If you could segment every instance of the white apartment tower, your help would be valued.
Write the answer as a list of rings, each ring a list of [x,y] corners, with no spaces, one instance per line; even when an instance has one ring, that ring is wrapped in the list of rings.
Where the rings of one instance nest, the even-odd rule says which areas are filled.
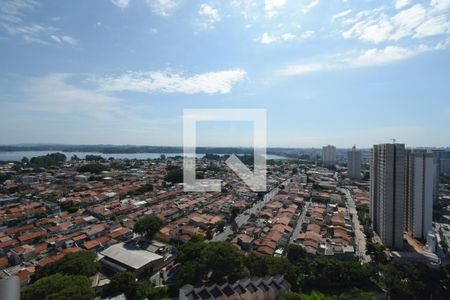
[[[369,208],[374,230],[380,237],[385,246],[391,249],[403,249],[403,237],[405,217],[406,187],[405,179],[406,161],[405,144],[382,144],[380,145],[374,145],[371,153],[370,190],[370,206]]]
[[[354,179],[360,179],[361,177],[361,158],[362,156],[361,151],[357,150],[355,146],[354,146],[351,151],[348,152],[348,163],[347,161],[348,169],[347,174],[349,178]]]
[[[322,149],[322,162],[323,166],[328,167],[337,165],[336,164],[336,147],[331,145],[327,145],[329,146],[324,146]]]
[[[433,200],[436,177],[436,167],[433,153],[425,152],[416,152],[409,150],[405,153],[407,154],[406,165],[406,179],[407,183],[406,194],[406,230],[412,237],[423,240],[427,238],[428,233],[432,227],[432,222]]]

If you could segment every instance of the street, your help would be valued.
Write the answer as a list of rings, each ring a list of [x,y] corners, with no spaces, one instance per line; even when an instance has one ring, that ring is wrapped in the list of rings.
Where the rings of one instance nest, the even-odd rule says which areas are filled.
[[[281,183],[276,187],[266,194],[264,196],[263,200],[257,202],[250,208],[243,212],[235,218],[236,223],[238,226],[238,228],[247,223],[251,215],[251,214],[255,214],[259,212],[264,205],[272,200],[275,195],[279,192],[279,188],[281,185],[285,185],[290,182],[291,178],[289,178]],[[233,233],[231,226],[226,226],[222,232],[213,236],[212,241],[224,241],[228,239]]]
[[[337,188],[346,195],[347,207],[352,218],[354,232],[355,234],[354,240],[355,238],[356,253],[362,262],[367,263],[371,261],[370,257],[366,253],[366,241],[365,236],[361,229],[356,208],[356,205],[352,196],[350,192],[346,189],[342,188]]]
[[[309,207],[311,203],[312,202],[306,202],[301,214],[298,219],[297,222],[296,226],[291,236],[289,243],[290,244],[294,243],[294,242],[301,230],[305,215],[306,215],[306,212]]]

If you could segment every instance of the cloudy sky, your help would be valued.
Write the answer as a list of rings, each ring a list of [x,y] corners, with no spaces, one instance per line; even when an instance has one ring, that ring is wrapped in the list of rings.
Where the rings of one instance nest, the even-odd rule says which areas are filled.
[[[450,0],[406,0],[386,1],[364,0],[210,0],[82,0],[74,1],[0,0],[0,144],[27,143],[182,145],[182,115],[185,108],[267,108],[268,141],[270,146],[299,147],[318,147],[327,143],[349,148],[354,144],[363,147],[396,139],[411,146],[450,146]],[[199,124],[199,142],[203,145],[225,145],[246,146],[252,142],[251,123],[233,124],[225,122]]]

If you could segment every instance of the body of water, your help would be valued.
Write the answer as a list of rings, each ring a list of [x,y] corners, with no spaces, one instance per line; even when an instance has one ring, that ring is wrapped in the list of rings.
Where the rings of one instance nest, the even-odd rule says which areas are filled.
[[[128,153],[106,154],[98,152],[73,152],[51,151],[12,151],[10,152],[0,152],[0,161],[20,161],[23,157],[27,157],[29,159],[33,157],[42,156],[51,153],[59,152],[65,154],[68,160],[74,155],[75,155],[82,159],[87,155],[100,155],[106,159],[112,157],[118,159],[155,159],[160,158],[161,155],[168,157],[182,156],[182,153]],[[273,155],[267,155],[267,159],[283,159],[283,156]],[[206,154],[201,153],[197,154],[197,158],[201,158]]]

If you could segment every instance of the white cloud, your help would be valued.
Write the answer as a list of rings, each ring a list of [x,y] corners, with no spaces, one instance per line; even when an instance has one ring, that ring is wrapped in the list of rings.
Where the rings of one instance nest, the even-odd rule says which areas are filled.
[[[300,35],[301,40],[302,39],[307,39],[313,37],[315,35],[315,31],[311,30],[309,30],[304,32]]]
[[[323,64],[319,63],[313,63],[311,64],[304,64],[292,65],[285,68],[279,71],[279,74],[283,76],[295,76],[302,75],[315,72],[333,69],[335,67],[332,65]]]
[[[0,6],[0,24],[2,29],[5,30],[8,35],[21,38],[29,43],[36,43],[48,45],[56,43],[61,45],[63,44],[73,46],[77,46],[78,42],[76,39],[62,32],[62,30],[53,26],[48,26],[43,24],[31,23],[26,22],[25,18],[27,13],[32,12],[37,8],[39,3],[33,0],[5,0]]]
[[[440,43],[432,47],[424,45],[420,45],[414,48],[409,48],[394,46],[389,46],[382,48],[376,48],[360,51],[356,51],[334,55],[327,58],[322,59],[323,62],[317,63],[294,64],[281,69],[278,73],[283,76],[298,76],[320,71],[349,69],[353,68],[370,67],[384,65],[409,59],[420,54],[431,51],[446,49],[450,42],[446,42],[444,43]]]
[[[50,44],[51,42],[55,42],[58,44],[63,45],[78,46],[78,41],[72,37],[68,35],[61,33],[59,29],[54,27],[48,26],[43,26],[38,24],[26,25],[10,25],[4,24],[4,27],[9,35],[14,36],[18,36],[22,37],[26,41],[31,43]]]
[[[443,34],[449,34],[450,32],[450,22],[447,21],[446,17],[442,16],[438,16],[428,20],[416,28],[416,32],[415,37],[420,38],[431,36],[433,36]]]
[[[404,37],[412,36],[414,29],[422,23],[426,18],[427,13],[425,9],[422,5],[418,4],[410,8],[400,12],[392,18],[392,22],[396,29],[390,37],[391,40],[398,40]]]
[[[343,11],[333,16],[332,17],[332,22],[333,22],[337,19],[344,17],[350,14],[351,12],[352,14],[352,9],[348,9],[348,10]]]
[[[278,39],[278,37],[267,32],[264,32],[260,39],[260,42],[263,44],[270,44],[277,41]]]
[[[352,37],[356,37],[362,40],[368,41],[374,43],[379,43],[384,41],[388,39],[393,28],[391,23],[386,15],[381,15],[378,20],[368,19],[367,21],[363,21],[356,23],[353,27],[346,31],[342,33],[343,37],[347,39]]]
[[[217,9],[216,9],[210,5],[205,3],[204,3],[200,5],[199,12],[198,12],[201,18],[200,25],[204,30],[214,29],[215,25],[216,22],[220,21],[221,18]]]
[[[302,10],[304,14],[306,14],[319,4],[320,1],[318,0],[311,0],[309,4],[305,5]]]
[[[304,40],[310,38],[314,36],[315,32],[311,30],[309,30],[304,32],[299,35],[298,36],[294,34],[289,32],[277,35],[266,32],[263,33],[261,37],[256,40],[260,42],[263,44],[270,44],[276,42],[285,41],[300,40]]]
[[[411,0],[395,0],[395,8],[397,9],[401,9],[405,7],[411,3]]]
[[[431,0],[431,6],[438,10],[443,11],[449,10],[450,8],[450,0]]]
[[[235,9],[243,16],[245,20],[250,21],[254,21],[260,17],[259,6],[259,0],[232,0],[231,2],[231,6]]]
[[[388,46],[381,49],[374,48],[366,51],[357,56],[353,59],[351,59],[351,65],[360,67],[363,66],[370,66],[381,65],[397,61],[405,60],[422,52],[422,49],[410,49],[401,47],[393,46]]]
[[[265,2],[264,9],[267,17],[270,18],[271,18],[277,15],[282,8],[286,5],[286,0],[265,0]]]
[[[281,37],[284,41],[287,41],[295,39],[296,36],[294,34],[290,33],[284,33],[286,34],[282,34]]]
[[[179,6],[180,4],[180,0],[146,0],[146,2],[154,13],[163,16],[168,16],[172,14]]]
[[[51,37],[52,39],[60,44],[67,44],[72,46],[76,46],[78,45],[78,41],[73,38],[72,37],[67,35],[59,36],[55,35],[51,35]]]
[[[166,72],[131,72],[118,76],[111,76],[95,79],[101,90],[110,92],[121,91],[128,91],[148,93],[175,93],[194,94],[198,93],[213,94],[225,94],[231,92],[234,85],[244,79],[246,72],[241,69],[236,69],[224,71],[211,72],[195,75],[190,77],[186,77],[181,74]]]
[[[352,26],[341,33],[344,39],[355,38],[376,44],[388,41],[396,41],[406,38],[421,38],[443,34],[450,34],[450,23],[448,20],[448,14],[442,14],[441,10],[446,6],[439,6],[439,9],[432,6],[425,6],[418,4],[402,10],[390,17],[386,12],[384,7],[372,10],[361,11],[356,16],[344,19],[343,24]]]
[[[118,7],[122,9],[127,8],[129,5],[131,1],[132,0],[111,0],[112,3]]]
[[[38,6],[38,2],[34,0],[7,0],[1,2],[0,9],[0,20],[14,23],[18,23],[22,21],[26,11],[32,11]]]

